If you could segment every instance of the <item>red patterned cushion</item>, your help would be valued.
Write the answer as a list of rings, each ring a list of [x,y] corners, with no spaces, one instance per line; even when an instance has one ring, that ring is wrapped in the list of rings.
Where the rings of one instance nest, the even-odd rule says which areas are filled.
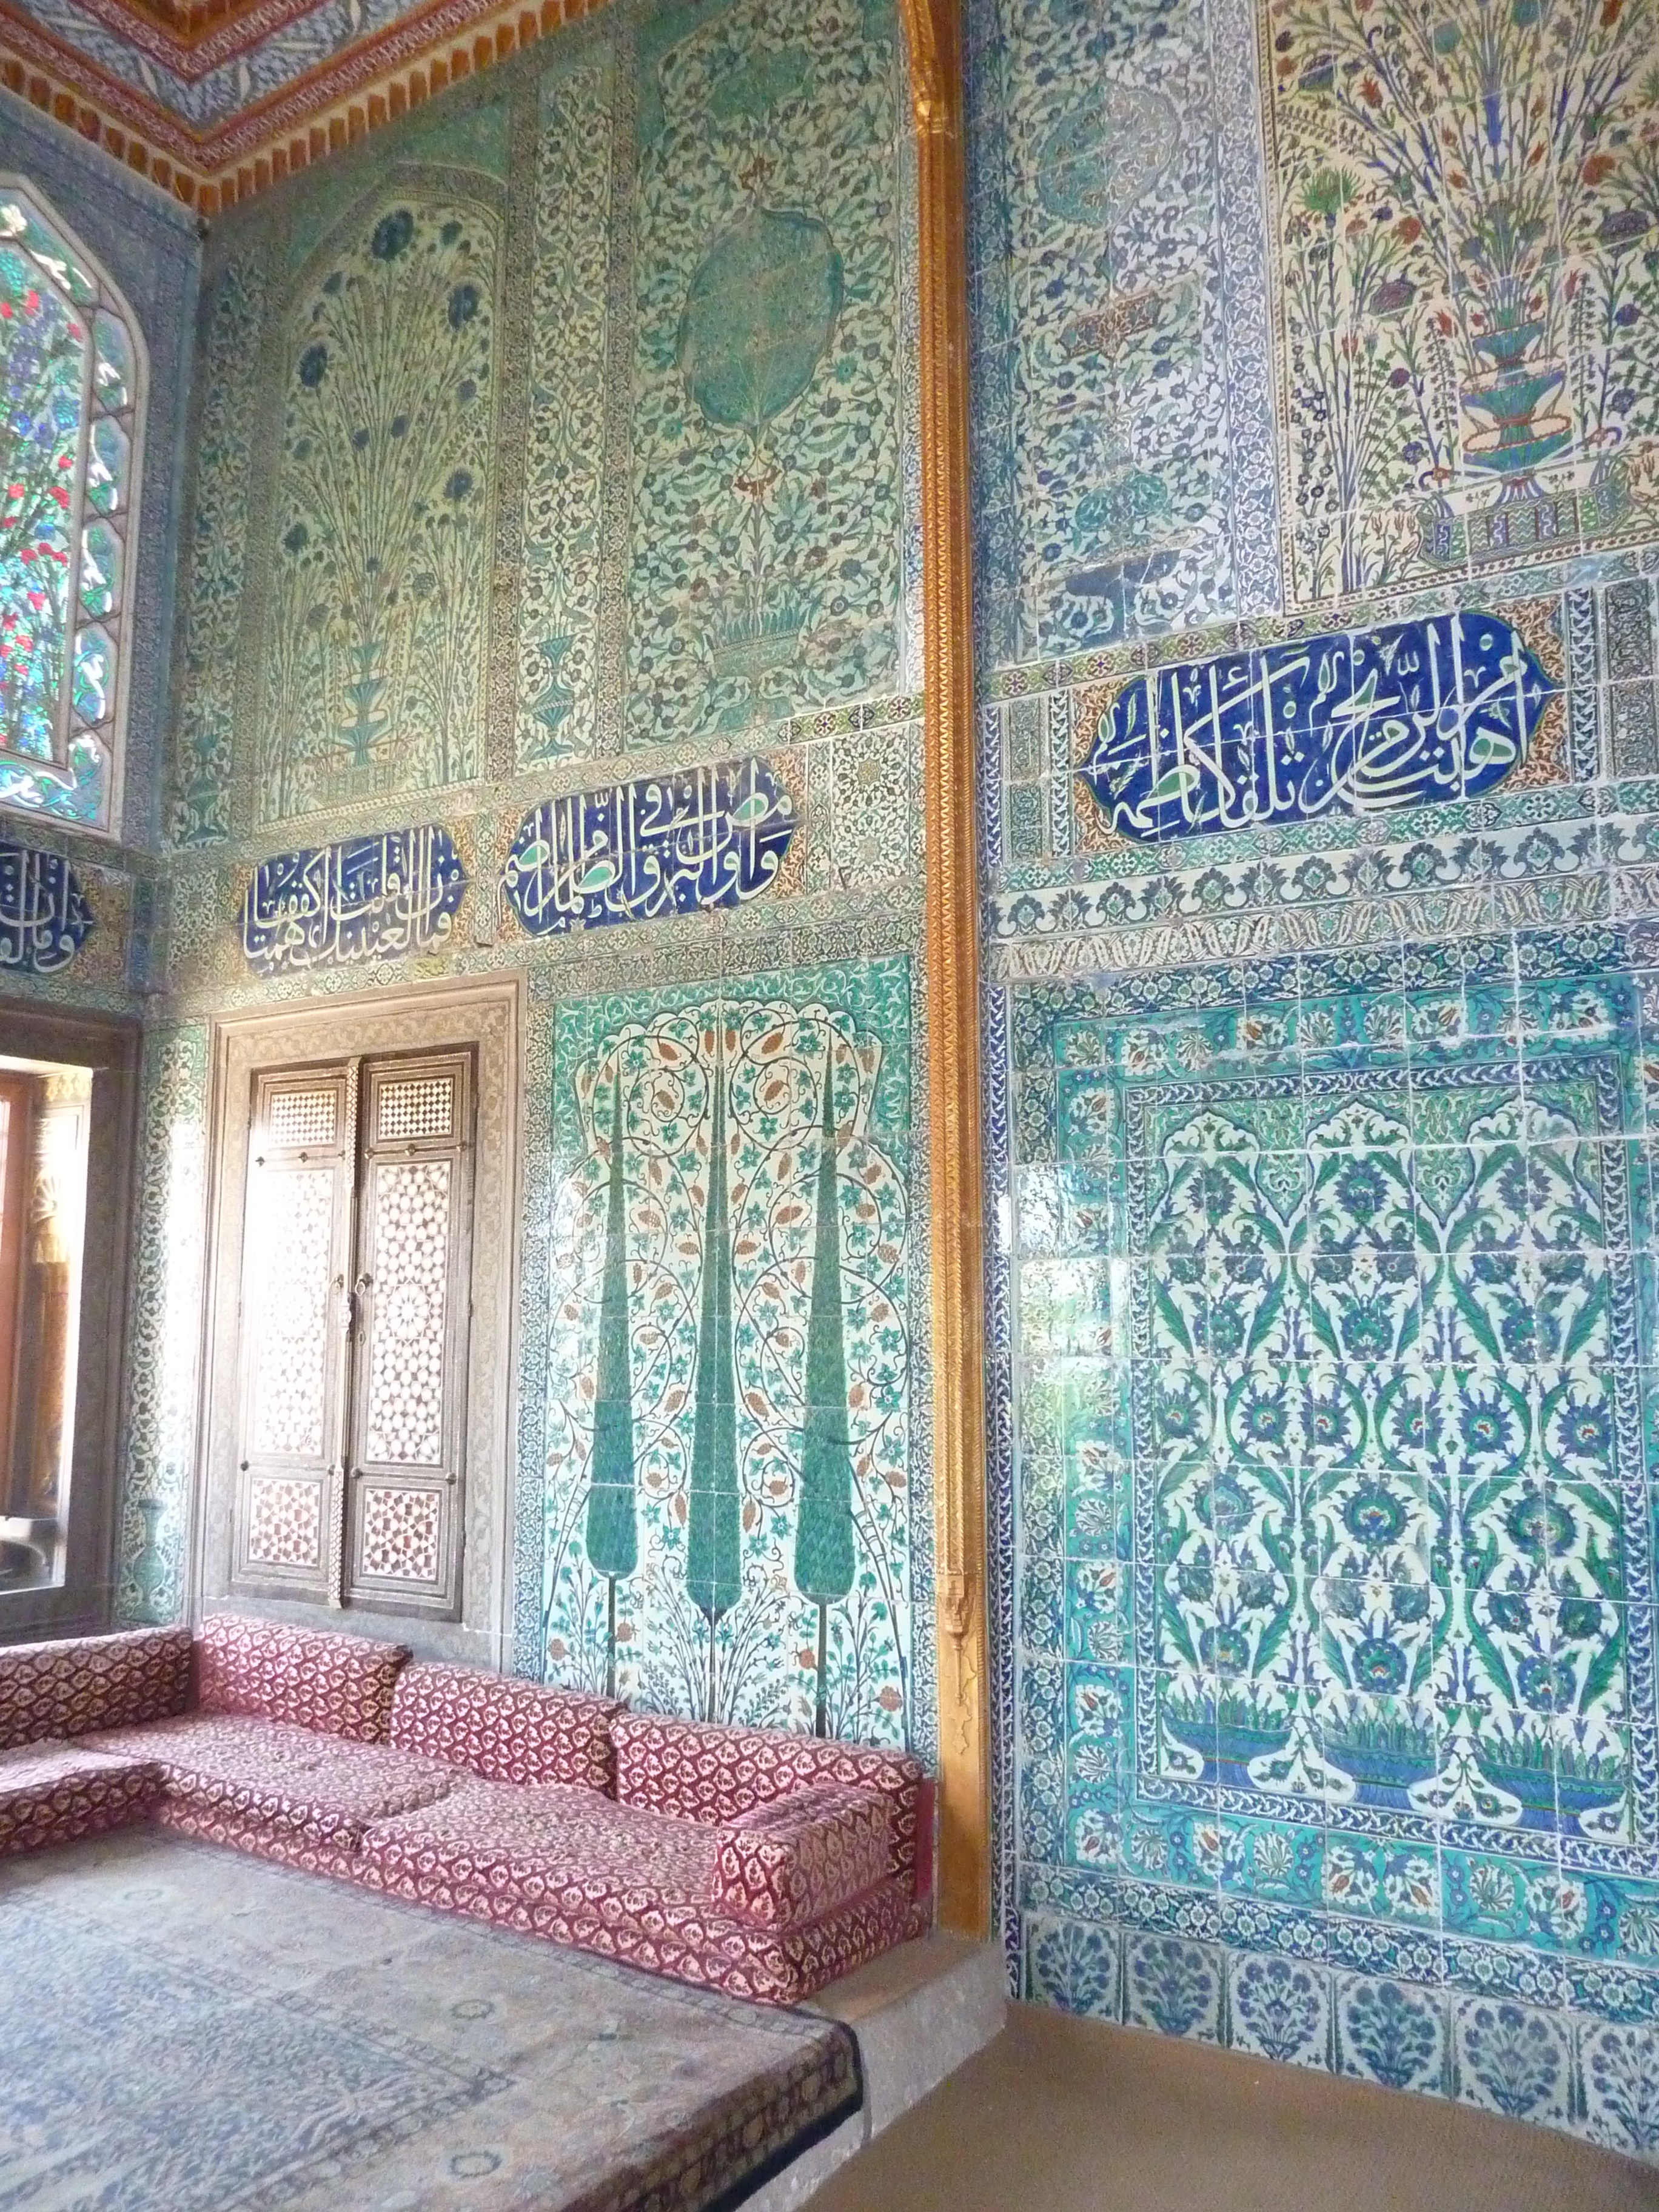
[[[315,1760],[331,1739],[320,1739],[315,1731],[255,1717],[197,1712],[128,1729],[97,1732],[84,1739],[85,1748],[112,1755],[144,1757],[161,1761],[181,1774],[213,1771],[234,1775],[255,1764],[263,1771],[277,1764],[301,1769]]]
[[[188,1702],[191,1641],[189,1630],[166,1628],[17,1645],[0,1650],[0,1748],[118,1726],[182,1711]]]
[[[865,1894],[891,1875],[890,1812],[887,1801],[872,1794],[819,1787],[756,1808],[719,1830],[714,1901],[717,1909],[737,1918],[777,1929],[800,1926]]]
[[[492,1887],[453,1880],[437,1857],[374,1852],[372,1842],[352,1865],[353,1878],[384,1893],[473,1917],[749,2000],[771,2003],[796,2003],[890,1948],[925,1932],[929,1914],[897,1880],[890,1880],[852,1904],[799,1929],[781,1930],[740,1923],[696,1902],[665,1903],[647,1895],[617,1898],[599,1887],[576,1881],[546,1885],[532,1894],[512,1885]]]
[[[406,1648],[350,1635],[325,1632],[223,1615],[205,1620],[197,1641],[198,1706],[204,1712],[252,1714],[361,1742],[386,1742],[396,1677],[410,1656]]]
[[[476,1669],[440,1663],[417,1662],[407,1666],[398,1677],[392,1707],[390,1741],[403,1748],[468,1768],[483,1779],[517,1784],[561,1784],[611,1794],[614,1766],[607,1719],[621,1709],[615,1702]]]
[[[155,1765],[142,1760],[118,1760],[89,1754],[77,1745],[40,1744],[0,1755],[0,1856],[65,1843],[146,1817],[160,1795],[161,1774]]]
[[[478,1781],[460,1784],[439,1803],[374,1824],[363,1840],[364,1856],[387,1869],[465,1890],[508,1893],[531,1899],[569,1894],[591,1905],[611,1902],[629,1911],[643,1911],[665,1899],[708,1905],[713,1896],[717,1837],[703,1826],[618,1804],[598,1792],[560,1785],[520,1786]]]
[[[99,1748],[149,1754],[163,1774],[168,1802],[183,1800],[199,1814],[212,1813],[318,1844],[356,1845],[371,1820],[435,1802],[455,1784],[453,1769],[385,1745],[362,1744],[276,1723],[210,1714],[96,1739]]]
[[[758,1806],[822,1785],[880,1795],[890,1808],[891,1871],[924,1894],[923,1868],[931,1869],[931,1831],[923,1838],[920,1824],[927,1778],[919,1762],[906,1754],[781,1732],[733,1729],[654,1716],[623,1714],[610,1723],[617,1760],[617,1792],[619,1801],[714,1825],[735,1821]]]

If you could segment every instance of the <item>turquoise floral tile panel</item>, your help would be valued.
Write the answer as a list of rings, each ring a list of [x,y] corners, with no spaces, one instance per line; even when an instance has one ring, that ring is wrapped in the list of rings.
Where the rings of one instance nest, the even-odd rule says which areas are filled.
[[[910,965],[900,957],[736,982],[568,1001],[555,1015],[552,1068],[553,1179],[545,1462],[544,1664],[550,1678],[634,1697],[650,1708],[900,1744],[916,1729],[914,1635],[923,1632],[914,1594],[930,1539],[913,1443]]]
[[[638,23],[631,93],[636,142],[629,479],[633,522],[628,559],[627,742],[638,745],[672,734],[742,731],[817,705],[897,690],[901,543],[898,140],[903,120],[896,16],[858,0],[829,0],[805,11],[776,0],[734,0],[731,6],[662,10]]]
[[[183,1618],[186,1605],[187,1545],[194,1468],[198,1326],[204,1269],[209,1036],[205,1024],[158,1025],[146,1036],[143,1070],[140,1173],[134,1241],[136,1261],[127,1329],[125,1452],[117,1538],[117,1575],[112,1611],[118,1626],[167,1623]]]
[[[1017,1571],[1011,1585],[1019,1785],[1016,1901],[1030,1994],[1135,2023],[1587,2130],[1582,2049],[1601,2022],[1659,2012],[1659,1728],[1656,1722],[1651,1390],[1653,1212],[1644,1076],[1652,983],[1638,943],[1609,933],[1499,939],[1009,990],[1007,1009]]]
[[[181,597],[179,653],[179,714],[169,831],[175,843],[189,845],[222,841],[231,834],[230,803],[235,752],[236,661],[247,546],[248,501],[255,434],[252,409],[266,289],[264,270],[253,257],[237,257],[221,271],[202,301],[198,355],[198,405],[193,499],[188,539],[180,559]]]
[[[614,135],[609,125],[615,94],[613,50],[609,41],[592,40],[552,60],[539,88],[532,306],[529,416],[523,527],[526,552],[520,611],[515,750],[520,767],[586,756],[596,750],[599,612],[602,573],[600,517],[605,417],[605,380],[599,368],[606,359],[608,234]]]
[[[1249,0],[1179,0],[1151,12],[977,0],[966,12],[971,139],[969,257],[974,312],[979,587],[988,660],[994,665],[1141,637],[1279,603],[1279,562],[1267,383],[1254,22]]]

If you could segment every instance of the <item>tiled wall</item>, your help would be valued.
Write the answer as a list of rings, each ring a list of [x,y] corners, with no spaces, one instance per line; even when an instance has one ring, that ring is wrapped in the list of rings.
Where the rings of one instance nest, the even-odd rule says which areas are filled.
[[[1035,1999],[1560,2125],[1650,2157],[1659,2150],[1659,1744],[1655,1710],[1652,1030],[1659,1001],[1652,446],[1659,387],[1650,31],[1628,9],[1443,7],[1432,25],[1391,3],[972,0],[970,272],[975,329],[999,1892],[1012,1972]]]
[[[179,1393],[167,1316],[201,1264],[184,1230],[206,1106],[198,1054],[215,1012],[424,979],[520,969],[528,981],[512,1660],[521,1669],[702,1712],[722,1714],[811,1729],[822,1687],[829,1728],[930,1748],[933,1730],[919,739],[913,194],[902,40],[882,0],[699,0],[610,8],[216,226],[203,272],[168,818],[167,1002],[152,1057],[138,1399],[123,1586],[129,1611],[168,1612],[185,1587]],[[839,1382],[814,1285],[840,1273]],[[719,1219],[710,1163],[719,1096],[726,1171]]]

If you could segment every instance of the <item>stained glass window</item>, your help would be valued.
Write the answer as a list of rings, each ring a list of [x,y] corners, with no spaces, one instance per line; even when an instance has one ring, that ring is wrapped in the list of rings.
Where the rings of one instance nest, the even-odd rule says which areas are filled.
[[[103,828],[110,826],[120,714],[144,368],[137,327],[112,287],[36,194],[14,179],[0,178],[0,805]]]

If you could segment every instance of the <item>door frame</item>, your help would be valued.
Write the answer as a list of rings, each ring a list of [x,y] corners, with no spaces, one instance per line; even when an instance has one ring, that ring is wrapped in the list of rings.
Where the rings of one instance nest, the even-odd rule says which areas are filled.
[[[395,1633],[421,1656],[504,1668],[511,1657],[519,1272],[525,985],[518,975],[435,980],[220,1015],[212,1022],[206,1341],[198,1413],[198,1481],[193,1488],[188,1601],[190,1618],[228,1606],[307,1626],[337,1629],[353,1624],[355,1613],[301,1601],[261,1601],[230,1592],[239,1378],[239,1318],[252,1078],[264,1070],[470,1045],[477,1055],[471,1314],[465,1422],[466,1483],[460,1620],[452,1622],[398,1614]],[[385,1634],[390,1617],[363,1612],[363,1627]]]
[[[7,1593],[0,1601],[0,1642],[100,1632],[109,1626],[119,1528],[118,1494],[125,1409],[127,1288],[132,1260],[133,1208],[142,1030],[132,1017],[0,1000],[0,1028],[8,1055],[87,1067],[94,1073],[86,1199],[88,1221],[109,1224],[106,1261],[88,1265],[83,1246],[69,1510],[69,1547],[62,1583]]]

